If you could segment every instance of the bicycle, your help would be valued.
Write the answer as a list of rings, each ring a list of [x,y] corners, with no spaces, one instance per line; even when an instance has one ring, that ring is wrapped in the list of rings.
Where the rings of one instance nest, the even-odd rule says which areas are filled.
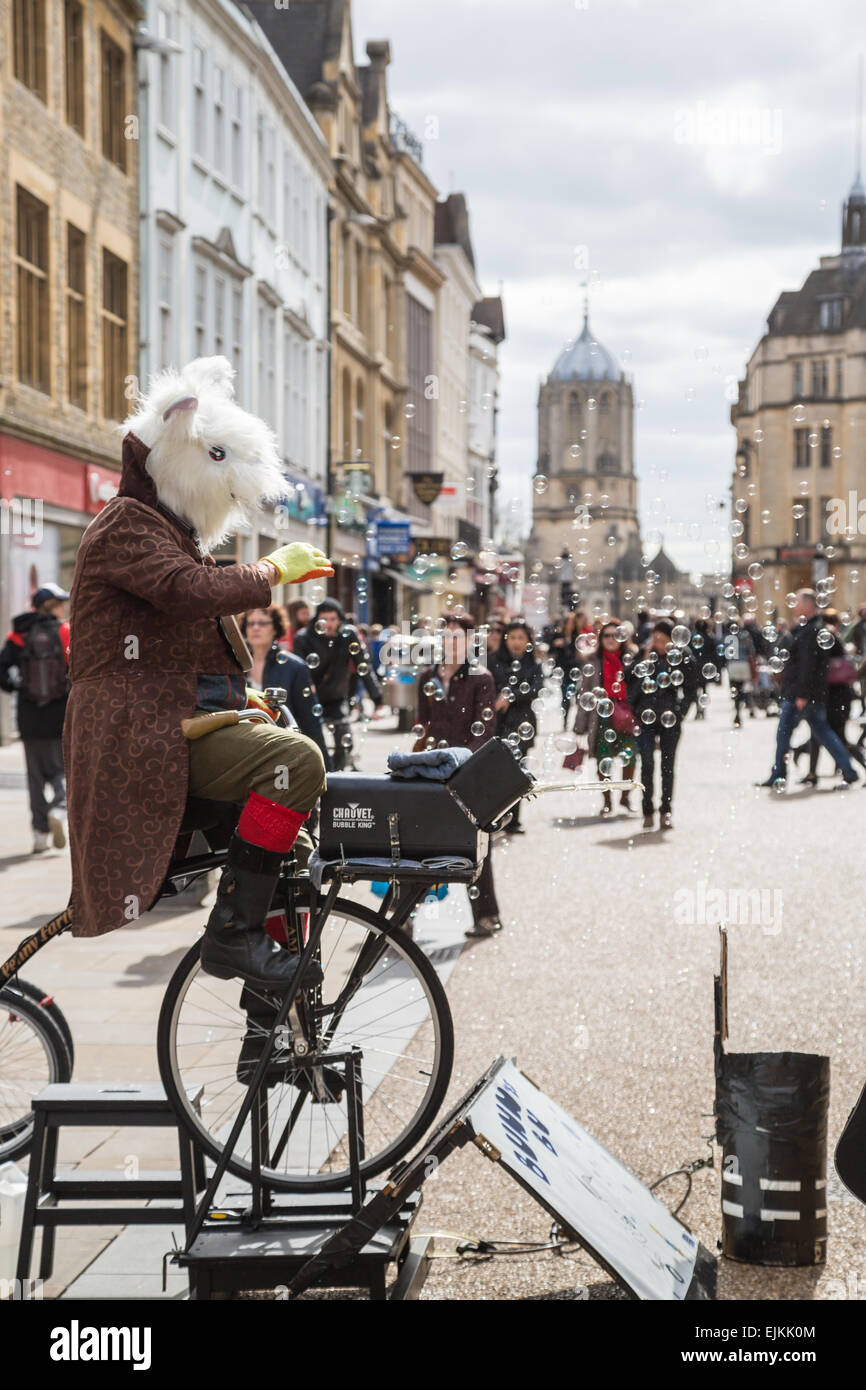
[[[270,1190],[312,1192],[347,1188],[350,1178],[349,1127],[345,1077],[333,1063],[334,1056],[358,1058],[365,1145],[359,1172],[365,1181],[393,1167],[429,1129],[446,1094],[453,1064],[454,1036],[450,1007],[434,966],[407,931],[411,916],[437,882],[472,884],[481,872],[488,836],[520,795],[552,789],[532,782],[501,744],[497,746],[520,786],[506,806],[498,804],[494,778],[481,777],[479,820],[458,795],[452,799],[474,826],[475,853],[411,863],[393,852],[390,861],[360,856],[326,866],[316,887],[293,851],[284,862],[274,901],[283,918],[285,947],[301,955],[287,1010],[276,1000],[235,980],[223,981],[201,971],[198,940],[190,947],[168,981],[156,1029],[160,1077],[181,1125],[218,1167],[246,1181],[255,1167]],[[19,1086],[18,1111],[8,1119],[9,1140],[25,1152],[33,1125],[28,1101],[49,1080],[68,1080],[72,1063],[59,1024],[16,986],[17,973],[39,948],[72,926],[68,908],[28,938],[0,968],[0,982],[11,981],[15,1006],[40,1038],[46,1058],[46,1077],[35,1077],[25,1103]],[[189,799],[160,898],[178,893],[203,875],[222,868],[239,811],[235,804]],[[283,690],[264,693],[266,708],[219,712],[184,721],[188,738],[241,719],[291,724]],[[341,894],[347,885],[386,877],[391,883],[377,910]],[[313,988],[303,985],[307,966],[314,957],[323,967],[324,983]],[[251,1093],[258,1092],[257,1125],[250,1126]],[[196,831],[204,838],[206,852],[192,853]],[[200,1107],[188,1099],[200,1087]],[[251,1053],[242,1067],[245,1045]]]
[[[31,1107],[32,1097],[49,1084],[70,1081],[74,1062],[74,1047],[68,1023],[55,1001],[36,985],[17,977],[0,989],[0,1162],[7,1162],[23,1156],[29,1149],[32,1138],[33,1118]]]

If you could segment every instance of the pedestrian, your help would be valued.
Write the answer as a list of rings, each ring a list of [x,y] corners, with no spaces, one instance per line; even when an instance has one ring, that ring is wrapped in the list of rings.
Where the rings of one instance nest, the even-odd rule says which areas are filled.
[[[308,601],[304,599],[294,599],[288,604],[286,609],[288,617],[286,636],[289,651],[294,651],[294,640],[298,632],[309,625],[311,618],[311,611]]]
[[[859,744],[851,744],[847,738],[847,724],[854,696],[854,688],[858,673],[853,659],[847,652],[840,638],[841,620],[837,610],[826,609],[823,614],[825,629],[833,635],[832,645],[823,647],[828,656],[826,709],[828,726],[846,747],[850,757],[866,768],[866,763]],[[795,766],[805,752],[809,752],[809,771],[801,780],[801,785],[817,786],[817,765],[821,745],[813,734],[806,741],[791,750]]]
[[[691,636],[686,636],[682,645],[673,642],[674,625],[668,618],[655,621],[641,659],[630,666],[626,681],[627,698],[638,724],[638,747],[641,763],[643,829],[652,829],[654,820],[655,749],[659,747],[661,768],[661,796],[659,808],[659,825],[662,830],[672,829],[672,805],[675,757],[681,734],[682,720],[696,693],[696,663],[688,644]]]
[[[700,618],[695,621],[689,645],[695,659],[695,703],[696,707],[695,720],[705,720],[708,700],[706,692],[708,679],[717,679],[719,669],[715,635],[709,620],[705,618]],[[715,673],[708,678],[703,672],[706,665],[711,665]]]
[[[241,629],[252,654],[253,662],[246,678],[247,686],[259,691],[281,687],[286,690],[286,705],[298,730],[318,745],[324,759],[326,770],[332,770],[333,765],[326,744],[320,713],[321,708],[312,688],[311,674],[305,662],[298,656],[282,649],[281,640],[285,632],[280,606],[275,605],[268,609],[251,609],[241,619]]]
[[[488,668],[491,660],[500,650],[504,636],[505,624],[500,618],[492,618],[483,630],[486,646],[486,657]]]
[[[561,698],[563,721],[563,729],[567,727],[570,708],[576,689],[578,659],[576,647],[577,638],[586,628],[586,614],[582,611],[570,611],[564,615],[550,631],[548,642],[548,657],[554,661],[556,667],[561,673]]]
[[[599,782],[609,781],[615,757],[621,759],[623,780],[633,781],[637,748],[634,713],[627,699],[626,681],[628,672],[635,659],[637,648],[631,640],[632,626],[613,619],[602,624],[597,651],[584,657],[573,732],[587,737],[590,757],[595,758]],[[612,792],[604,789],[600,815],[606,818],[613,814]],[[628,815],[632,810],[630,790],[621,791],[620,808]]]
[[[381,687],[373,671],[370,655],[357,628],[347,622],[343,609],[337,600],[329,598],[317,604],[314,621],[296,633],[293,652],[305,660],[322,709],[322,718],[333,731],[334,741],[333,763],[335,772],[343,770],[352,759],[353,745],[350,721],[349,701],[352,681],[358,675],[375,705],[373,718],[378,718],[383,704]]]
[[[534,743],[537,731],[537,716],[533,706],[539,697],[543,686],[543,673],[535,652],[535,639],[531,629],[523,620],[515,619],[506,626],[504,641],[500,649],[489,662],[489,669],[496,685],[497,695],[494,707],[497,718],[496,735],[521,749],[521,756],[527,756]],[[524,828],[520,822],[521,801],[517,801],[505,828],[506,834],[523,834]]]
[[[741,729],[741,710],[744,705],[748,709],[750,718],[755,718],[754,700],[753,696],[757,678],[757,657],[753,637],[744,624],[735,620],[730,623],[728,635],[725,641],[725,655],[730,691],[733,699],[734,713],[733,728]]]
[[[490,671],[481,666],[470,666],[466,645],[467,635],[471,628],[471,619],[448,612],[444,617],[442,661],[421,671],[418,690],[418,722],[422,727],[419,745],[463,747],[475,751],[496,735],[495,717],[496,687]],[[502,929],[494,883],[491,844],[479,878],[469,894],[474,926],[465,935],[477,938],[487,938]]]
[[[795,625],[792,631],[788,658],[782,675],[781,702],[774,761],[770,776],[758,786],[783,790],[786,784],[788,759],[793,731],[802,718],[806,719],[819,744],[830,752],[841,771],[846,786],[856,783],[858,779],[844,743],[830,727],[827,720],[827,673],[829,650],[833,645],[832,635],[826,633],[814,590],[802,589],[797,592],[793,615]]]
[[[52,841],[56,848],[63,848],[67,841],[66,795],[62,742],[62,732],[68,697],[69,624],[64,618],[69,594],[56,583],[48,583],[35,590],[29,611],[15,617],[0,654],[0,689],[17,695],[17,727],[24,748],[33,836],[33,853],[43,853]],[[51,787],[52,801],[46,801],[45,787]]]

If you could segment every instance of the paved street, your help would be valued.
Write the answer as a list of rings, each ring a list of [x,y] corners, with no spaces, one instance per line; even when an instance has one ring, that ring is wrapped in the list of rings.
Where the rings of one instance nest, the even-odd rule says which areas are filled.
[[[726,692],[715,691],[706,723],[688,722],[680,747],[672,833],[642,833],[639,815],[599,821],[597,794],[553,793],[527,807],[525,835],[496,845],[495,867],[505,929],[498,938],[466,946],[448,980],[458,1042],[453,1099],[499,1054],[514,1055],[526,1073],[648,1183],[708,1151],[702,1137],[712,1132],[712,978],[718,957],[717,918],[702,907],[712,890],[760,889],[771,908],[762,921],[730,927],[730,1048],[817,1051],[832,1057],[831,1141],[836,1137],[866,1075],[860,877],[866,792],[838,792],[826,776],[815,792],[796,788],[782,798],[751,786],[769,770],[776,721],[761,716],[732,731]],[[202,920],[201,909],[176,916],[161,908],[142,924],[97,941],[59,940],[37,957],[29,976],[57,995],[75,1033],[77,1079],[156,1079],[155,1022],[164,983]],[[452,1156],[426,1185],[420,1228],[497,1240],[545,1241],[550,1219],[501,1171],[472,1149]],[[829,1257],[825,1269],[785,1271],[724,1264],[719,1278],[721,1298],[862,1298],[866,1292],[866,1213],[829,1177]],[[22,764],[18,749],[0,750],[0,812],[4,831],[0,947],[6,955],[22,934],[66,901],[68,860],[59,853],[31,860],[24,789],[8,785]],[[443,1258],[435,1262],[424,1298],[620,1297],[608,1276],[585,1255],[507,1257],[476,1265]],[[128,1232],[100,1257],[113,1231],[60,1232],[56,1278],[46,1293],[59,1293],[87,1269],[75,1292],[99,1292],[111,1276],[115,1287],[155,1293],[168,1232]],[[102,1169],[128,1163],[131,1151],[143,1167],[174,1166],[170,1134],[152,1130],[138,1138],[89,1131],[70,1134],[65,1158]],[[718,1168],[698,1172],[682,1218],[711,1251],[720,1233]],[[453,943],[469,915],[464,892],[454,889],[424,933]],[[366,769],[380,768],[396,736],[385,721],[368,732],[361,755]],[[684,1179],[675,1177],[659,1191],[671,1207],[681,1199]],[[443,1235],[437,1253],[452,1253],[455,1240]]]

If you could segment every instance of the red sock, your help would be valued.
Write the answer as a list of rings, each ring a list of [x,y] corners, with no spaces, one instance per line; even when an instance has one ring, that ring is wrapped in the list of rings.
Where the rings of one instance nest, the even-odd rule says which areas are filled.
[[[301,813],[274,802],[252,791],[241,813],[236,832],[242,839],[271,851],[287,852],[292,847],[303,824],[310,812]]]

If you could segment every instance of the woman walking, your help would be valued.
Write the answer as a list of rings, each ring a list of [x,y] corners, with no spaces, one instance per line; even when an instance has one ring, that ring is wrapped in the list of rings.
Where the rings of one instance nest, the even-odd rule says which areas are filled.
[[[826,709],[828,725],[846,747],[850,757],[866,769],[866,763],[860,742],[852,745],[847,738],[847,725],[855,693],[855,683],[858,675],[855,662],[841,641],[841,620],[837,610],[827,608],[823,614],[826,631],[832,635],[832,639],[819,640],[819,644],[828,654]],[[801,780],[802,785],[817,786],[817,764],[821,746],[813,736],[791,750],[795,765],[804,752],[809,752],[809,772]]]
[[[543,684],[543,673],[535,654],[535,643],[531,628],[521,620],[515,620],[506,625],[503,643],[499,650],[490,660],[489,669],[496,685],[497,695],[494,707],[497,717],[496,734],[505,741],[516,741],[522,756],[526,756],[534,743],[537,731],[537,717],[533,705],[540,695]],[[525,828],[519,823],[522,801],[518,801],[512,813],[511,820],[505,828],[507,834],[523,834]]]
[[[316,712],[320,707],[311,685],[309,668],[301,658],[284,650],[281,645],[285,630],[280,612],[276,606],[268,609],[249,610],[241,620],[241,629],[252,654],[253,664],[246,678],[247,685],[255,690],[279,687],[285,688],[287,693],[287,706],[300,732],[316,743],[322,753],[327,770],[332,770],[333,766],[325,741],[321,718]]]
[[[419,742],[431,747],[440,746],[466,747],[474,752],[495,735],[495,714],[496,689],[493,677],[485,667],[470,667],[466,649],[466,634],[473,627],[470,619],[451,613],[445,615],[443,635],[444,661],[421,671],[418,690],[418,721],[422,728]],[[501,929],[500,915],[494,886],[491,844],[479,878],[469,894],[474,926],[465,935],[478,938],[490,937]]]
[[[581,668],[581,677],[574,731],[587,737],[590,756],[595,759],[599,781],[610,780],[614,758],[621,759],[623,780],[633,781],[636,758],[635,718],[626,696],[626,675],[637,649],[616,619],[602,624],[596,652],[586,657]],[[604,790],[600,815],[607,818],[614,813],[611,790]],[[629,815],[632,810],[631,791],[621,792],[619,808]]]

